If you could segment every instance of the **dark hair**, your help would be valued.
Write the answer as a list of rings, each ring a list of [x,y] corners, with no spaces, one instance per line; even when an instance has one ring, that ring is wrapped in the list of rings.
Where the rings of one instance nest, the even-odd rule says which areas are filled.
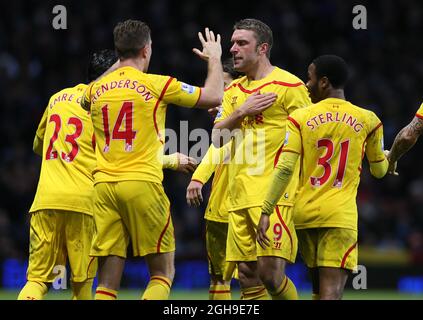
[[[118,23],[114,29],[113,33],[114,37],[114,43],[116,52],[120,60],[134,57],[138,54],[139,50],[143,48],[147,44],[151,37],[150,35],[151,31],[147,24],[141,21],[135,20],[126,20],[126,21]]]
[[[338,89],[343,89],[348,79],[348,67],[345,61],[341,57],[334,55],[322,55],[313,60],[313,64],[315,65],[315,70],[317,81],[323,77],[327,77],[333,88]]]
[[[223,71],[229,74],[231,74],[230,75],[232,79],[236,79],[240,77],[242,74],[234,69],[233,58],[229,58],[225,60],[224,60],[222,64],[223,68]]]
[[[87,77],[88,83],[96,79],[109,69],[118,59],[116,54],[113,50],[105,49],[98,52],[93,53],[90,59],[87,70]]]
[[[260,45],[266,42],[269,46],[269,48],[265,55],[270,59],[270,52],[273,45],[273,35],[272,31],[269,26],[262,22],[256,19],[243,19],[235,24],[233,30],[250,30],[254,32],[257,41],[257,45]]]

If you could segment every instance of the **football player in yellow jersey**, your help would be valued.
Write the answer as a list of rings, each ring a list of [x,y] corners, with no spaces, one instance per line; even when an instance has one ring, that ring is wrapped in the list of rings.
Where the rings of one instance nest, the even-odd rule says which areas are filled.
[[[387,173],[388,163],[383,150],[383,131],[381,122],[373,112],[356,106],[345,100],[343,89],[348,77],[348,70],[345,61],[338,56],[326,55],[315,59],[308,69],[309,80],[307,84],[313,106],[293,112],[289,118],[285,143],[263,206],[258,230],[257,239],[261,246],[266,247],[270,241],[266,234],[274,207],[288,184],[297,162],[301,163],[299,190],[294,209],[294,220],[297,232],[300,252],[311,273],[313,285],[313,299],[341,299],[349,270],[353,270],[357,265],[357,214],[356,197],[360,176],[362,160],[365,153],[370,164],[370,173],[377,178],[381,178]]]
[[[227,158],[230,157],[230,143],[219,149],[212,145],[195,171],[187,188],[187,192],[186,196],[189,205],[198,206],[203,201],[202,192],[202,187],[210,178],[214,172],[210,197],[205,211],[206,227],[206,244],[210,277],[209,300],[231,300],[230,282],[233,274],[233,265],[226,263],[226,243],[228,227],[227,192],[228,182]],[[224,80],[225,87],[229,85],[232,81],[241,75],[233,69],[233,61],[231,60],[223,62]]]
[[[96,153],[97,163],[94,172],[95,195],[94,216],[97,233],[94,238],[90,255],[99,257],[98,283],[95,299],[116,299],[125,262],[127,247],[131,240],[134,256],[145,257],[150,273],[150,280],[142,299],[168,299],[174,275],[174,260],[175,242],[169,202],[162,185],[163,134],[167,104],[172,103],[180,106],[210,108],[220,104],[223,92],[220,34],[216,38],[213,32],[206,28],[205,34],[206,40],[200,32],[199,37],[204,50],[193,49],[195,53],[208,62],[208,75],[204,87],[200,88],[183,83],[172,77],[151,74],[147,73],[152,50],[152,45],[149,26],[140,21],[128,20],[118,24],[114,29],[114,42],[119,61],[116,69],[91,84],[87,90],[83,100],[84,108],[90,109],[97,144]]]
[[[283,143],[287,118],[294,110],[307,106],[310,102],[305,85],[300,79],[288,72],[272,65],[269,59],[273,40],[271,29],[263,22],[253,19],[245,19],[235,24],[231,40],[232,46],[230,50],[233,56],[235,70],[242,72],[246,75],[233,81],[225,91],[223,102],[223,111],[216,119],[212,138],[215,145],[221,145],[230,139],[221,132],[232,131],[232,148],[231,161],[229,165],[229,225],[227,245],[227,261],[237,262],[242,295],[242,299],[268,299],[267,291],[273,299],[297,299],[297,292],[292,282],[285,274],[285,263],[295,261],[297,246],[296,236],[291,213],[297,181],[293,181],[291,188],[281,199],[276,208],[277,214],[273,215],[269,235],[273,240],[272,247],[264,249],[256,245],[256,230],[260,217],[262,204],[265,196],[264,191],[270,180],[272,171]]]
[[[43,298],[51,284],[59,274],[57,266],[65,266],[68,258],[71,270],[72,292],[72,299],[91,299],[92,282],[97,270],[97,260],[88,256],[94,232],[93,211],[93,199],[94,194],[92,174],[95,164],[93,129],[89,114],[79,106],[86,87],[84,83],[74,87],[64,89],[52,96],[37,129],[33,147],[34,151],[42,157],[40,177],[34,201],[31,208],[29,264],[27,272],[27,282],[17,299],[30,300],[38,300]],[[94,55],[90,61],[88,77],[90,81],[102,74],[117,60],[112,51],[104,51]]]
[[[407,152],[412,148],[417,141],[420,136],[423,132],[423,102],[420,107],[417,111],[414,117],[410,123],[402,129],[400,131],[397,135],[391,148],[387,155],[389,163],[388,173],[395,175],[399,175],[396,171],[397,161]]]

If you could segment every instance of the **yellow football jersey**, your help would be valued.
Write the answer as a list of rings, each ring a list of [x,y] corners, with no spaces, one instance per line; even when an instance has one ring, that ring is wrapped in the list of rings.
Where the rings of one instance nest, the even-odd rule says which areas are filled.
[[[226,88],[223,101],[223,111],[217,115],[215,122],[219,122],[225,119],[245,102],[248,96],[258,91],[262,93],[273,92],[277,94],[277,99],[273,105],[260,114],[245,118],[242,123],[241,128],[232,140],[232,149],[228,175],[229,185],[230,210],[237,210],[250,207],[261,206],[264,200],[266,187],[270,182],[272,172],[281,150],[285,135],[287,117],[295,110],[311,104],[307,90],[303,82],[297,77],[282,69],[276,67],[264,78],[259,80],[251,81],[245,76],[235,80]],[[293,179],[278,203],[282,205],[293,205],[298,179]],[[294,175],[298,176],[298,165]]]
[[[423,103],[422,103],[418,110],[419,111],[417,111],[415,116],[423,120]]]
[[[221,148],[217,148],[212,145],[209,148],[206,154],[193,174],[192,179],[200,182],[204,184],[208,181],[212,174],[214,173],[211,189],[211,191],[205,213],[205,219],[213,221],[228,223],[228,165],[230,154],[230,142]]]
[[[96,151],[97,165],[94,171],[94,183],[103,182],[133,180],[140,180],[161,183],[163,178],[162,164],[166,108],[168,103],[190,107],[195,106],[200,96],[201,88],[183,83],[172,77],[144,73],[132,67],[121,67],[95,82],[86,91],[83,99],[91,104],[91,114],[97,145]]]
[[[324,227],[337,227],[357,230],[357,215],[356,196],[360,177],[362,160],[365,153],[369,162],[379,162],[385,159],[383,143],[383,130],[381,121],[373,112],[356,106],[345,100],[333,98],[328,98],[307,108],[295,111],[289,118],[284,152],[293,152],[301,154],[301,170],[299,190],[294,212],[294,221],[297,229]]]
[[[88,112],[81,108],[80,102],[87,86],[83,83],[71,88],[65,89],[53,95],[50,99],[37,130],[34,145],[39,141],[42,145],[42,163],[39,181],[34,201],[29,212],[45,209],[59,209],[80,212],[92,215],[93,207],[93,184],[92,171],[95,166],[95,159],[92,123]]]

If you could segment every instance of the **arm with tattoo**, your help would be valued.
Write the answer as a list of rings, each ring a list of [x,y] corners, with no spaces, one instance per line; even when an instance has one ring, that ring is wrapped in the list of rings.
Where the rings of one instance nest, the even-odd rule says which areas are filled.
[[[423,132],[423,120],[415,116],[412,121],[398,133],[395,139],[388,156],[388,160],[392,165],[396,162],[408,151],[413,147],[419,137]]]

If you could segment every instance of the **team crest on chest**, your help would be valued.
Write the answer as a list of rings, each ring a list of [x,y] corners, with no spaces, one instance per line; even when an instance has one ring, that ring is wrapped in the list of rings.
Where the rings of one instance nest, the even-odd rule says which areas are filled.
[[[232,96],[232,99],[231,104],[234,105],[237,103],[237,98],[239,97],[235,96]]]

